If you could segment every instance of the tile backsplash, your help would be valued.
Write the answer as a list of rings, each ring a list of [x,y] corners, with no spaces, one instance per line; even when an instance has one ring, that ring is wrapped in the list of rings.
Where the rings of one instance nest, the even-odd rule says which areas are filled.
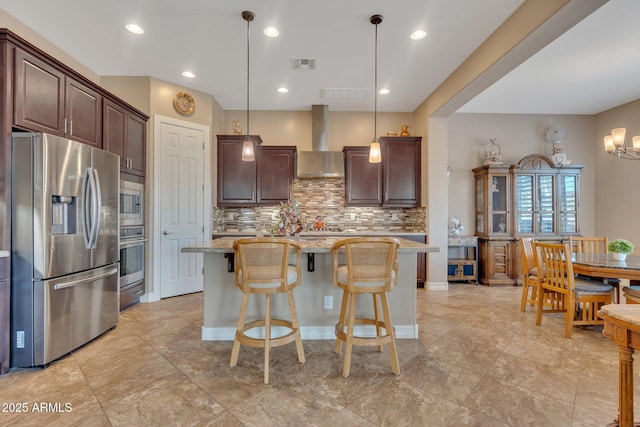
[[[389,231],[426,232],[426,207],[414,208],[351,207],[344,207],[345,193],[345,183],[343,178],[324,179],[295,180],[293,186],[294,199],[300,203],[300,209],[308,224],[313,225],[318,216],[330,228],[340,228],[344,230],[371,231]],[[241,231],[261,229],[270,229],[277,221],[274,217],[278,212],[278,206],[247,208],[223,208],[213,207],[212,212],[212,233],[227,231]]]

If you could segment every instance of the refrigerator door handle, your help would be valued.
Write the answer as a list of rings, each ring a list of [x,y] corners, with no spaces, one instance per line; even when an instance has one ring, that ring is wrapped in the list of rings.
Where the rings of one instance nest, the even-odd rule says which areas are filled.
[[[88,167],[84,173],[82,185],[83,209],[83,236],[85,244],[86,249],[91,249],[92,231],[91,227],[92,219],[92,210],[90,205],[91,193],[91,187],[92,175]]]
[[[93,234],[93,241],[92,248],[96,248],[100,230],[101,224],[102,197],[101,192],[101,188],[98,171],[95,169],[93,169],[94,179],[94,197],[96,201],[95,205],[94,218],[93,222],[95,226],[95,230]]]
[[[87,283],[87,277],[82,279],[74,280],[69,282],[61,283],[54,285],[54,290],[58,290],[67,288],[75,286],[80,284]],[[118,268],[113,268],[108,271],[90,278],[92,280],[96,280],[110,276],[118,272]]]

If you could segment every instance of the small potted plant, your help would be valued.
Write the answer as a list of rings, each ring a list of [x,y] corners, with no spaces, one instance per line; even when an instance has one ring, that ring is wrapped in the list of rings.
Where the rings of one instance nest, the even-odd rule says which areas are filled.
[[[614,258],[619,261],[624,261],[629,253],[633,252],[634,248],[634,244],[627,240],[623,239],[616,239],[608,242],[608,251],[611,252]]]

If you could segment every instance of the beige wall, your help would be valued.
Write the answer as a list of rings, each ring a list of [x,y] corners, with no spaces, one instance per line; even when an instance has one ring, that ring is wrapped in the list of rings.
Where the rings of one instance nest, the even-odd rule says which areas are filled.
[[[260,135],[264,145],[295,145],[301,151],[307,151],[312,149],[311,141],[312,135],[312,120],[311,111],[250,111],[250,133]],[[374,129],[374,117],[372,112],[351,112],[329,111],[328,124],[327,149],[338,151],[345,145],[368,145],[373,137]],[[377,113],[377,136],[383,136],[389,131],[400,132],[401,125],[413,126],[412,113]],[[225,112],[224,133],[229,134],[233,133],[232,121],[240,120],[242,130],[246,133],[246,110],[227,110]]]
[[[627,128],[626,145],[630,147],[632,135],[640,135],[640,100],[635,101],[606,111],[595,116],[595,129],[592,141],[595,151],[595,168],[596,178],[594,191],[596,195],[595,212],[596,234],[609,236],[609,239],[622,238],[629,240],[636,245],[635,254],[640,254],[640,223],[637,218],[640,207],[640,195],[633,185],[640,182],[640,161],[618,159],[607,154],[603,147],[603,137],[609,134],[612,128],[622,127]]]
[[[566,115],[453,114],[448,120],[447,151],[447,163],[453,170],[448,179],[447,193],[448,216],[459,216],[465,228],[465,234],[475,234],[474,214],[475,204],[474,176],[472,169],[483,164],[484,149],[490,138],[497,138],[505,165],[515,164],[522,158],[530,154],[540,154],[551,155],[551,144],[546,142],[545,133],[551,126],[560,125],[568,129],[567,137],[563,143],[564,151],[573,164],[583,165],[580,181],[581,202],[580,206],[581,232],[585,235],[593,235],[595,228],[594,208],[595,200],[595,176],[593,140],[594,124],[594,116]]]
[[[146,205],[152,209],[147,209],[146,232],[148,240],[147,253],[151,254],[154,243],[153,207],[155,203],[153,188],[155,187],[154,176],[155,118],[158,115],[209,127],[210,131],[209,145],[210,153],[212,200],[215,200],[215,171],[214,167],[216,158],[215,141],[215,135],[222,131],[224,112],[216,100],[210,95],[157,79],[150,77],[131,77],[105,76],[100,80],[103,87],[150,116],[147,126],[146,169]],[[185,92],[194,98],[195,110],[191,115],[183,115],[177,112],[173,106],[173,101],[178,92]],[[146,292],[154,292],[154,257],[148,255],[146,274]]]
[[[93,82],[99,83],[99,76],[83,64],[78,61],[73,57],[36,33],[2,9],[0,9],[0,28],[6,28],[52,56]]]

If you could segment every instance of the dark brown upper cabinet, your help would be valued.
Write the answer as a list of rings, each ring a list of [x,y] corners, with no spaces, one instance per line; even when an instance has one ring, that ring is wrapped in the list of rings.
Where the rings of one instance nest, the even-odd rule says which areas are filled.
[[[344,147],[345,165],[345,206],[375,206],[408,208],[421,206],[421,137],[381,137],[382,163],[374,164],[368,162],[368,156],[369,148],[364,146],[352,147]]]
[[[289,200],[292,196],[292,189],[295,170],[295,159],[296,147],[288,146],[260,146],[257,151],[257,161],[256,168],[257,178],[256,182],[257,186],[257,205],[275,205],[282,201]]]
[[[221,207],[249,207],[261,205],[274,205],[291,198],[295,167],[295,160],[296,146],[261,146],[262,141],[259,136],[252,136],[255,148],[255,162],[244,162],[241,158],[244,135],[218,135],[217,205]]]
[[[22,129],[49,133],[65,137],[100,148],[102,148],[102,96],[95,90],[67,75],[62,71],[54,66],[20,49],[15,49],[15,72],[14,89],[15,93],[14,116],[14,125]]]
[[[104,134],[103,133],[104,145],[104,149],[120,156],[120,167],[121,173],[139,176],[145,176],[146,120],[134,114],[122,106],[105,99],[103,110]]]

